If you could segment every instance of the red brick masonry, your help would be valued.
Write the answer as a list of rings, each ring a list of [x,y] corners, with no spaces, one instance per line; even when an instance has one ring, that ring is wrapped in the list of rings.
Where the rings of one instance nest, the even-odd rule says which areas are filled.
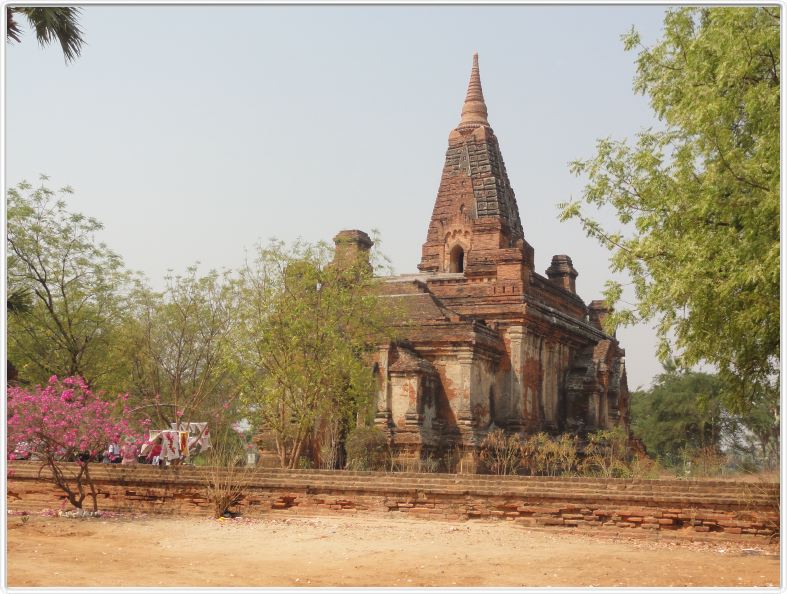
[[[294,514],[398,513],[430,519],[458,520],[479,518],[515,521],[521,524],[640,531],[677,530],[722,533],[748,539],[769,537],[779,525],[779,484],[711,481],[657,480],[418,474],[307,470],[293,471],[254,468],[245,475],[249,490],[238,510],[245,515]],[[206,470],[192,467],[157,468],[143,465],[134,467],[96,464],[90,467],[99,492],[99,509],[164,514],[209,515],[212,507],[206,497]],[[8,509],[33,511],[44,508],[59,508],[64,496],[50,483],[46,468],[39,474],[40,462],[9,462]]]

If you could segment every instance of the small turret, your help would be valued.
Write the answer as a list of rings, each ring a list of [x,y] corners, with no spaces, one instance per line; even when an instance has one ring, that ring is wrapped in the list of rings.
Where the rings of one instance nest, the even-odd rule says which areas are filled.
[[[566,255],[555,255],[552,259],[550,267],[545,271],[551,282],[559,286],[572,293],[576,294],[575,280],[579,273],[574,269],[572,261],[570,257]]]
[[[334,263],[340,266],[351,266],[355,264],[360,260],[364,261],[367,265],[372,266],[369,262],[369,252],[374,243],[366,232],[358,230],[341,230],[333,239],[335,246]]]
[[[603,325],[611,310],[609,306],[605,300],[593,300],[588,307],[588,315],[590,324],[599,330],[605,332]]]

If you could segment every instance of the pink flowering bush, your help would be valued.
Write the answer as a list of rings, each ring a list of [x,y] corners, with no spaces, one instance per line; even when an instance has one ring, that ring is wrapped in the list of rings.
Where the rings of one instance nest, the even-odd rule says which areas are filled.
[[[122,395],[114,402],[106,401],[91,391],[81,377],[68,377],[61,380],[52,375],[46,386],[37,386],[31,391],[21,387],[8,387],[7,394],[8,428],[7,433],[7,450],[25,458],[29,453],[50,468],[55,484],[66,493],[68,499],[75,508],[81,509],[88,490],[93,502],[93,510],[97,511],[97,495],[89,470],[89,462],[106,449],[108,443],[115,442],[130,432],[127,395]],[[69,466],[65,462],[76,462],[76,468]]]

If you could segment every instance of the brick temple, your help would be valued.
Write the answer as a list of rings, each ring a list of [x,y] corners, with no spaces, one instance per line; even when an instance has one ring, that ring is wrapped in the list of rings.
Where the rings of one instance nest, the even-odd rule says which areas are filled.
[[[399,329],[400,341],[382,346],[374,359],[379,388],[375,424],[387,432],[400,455],[409,456],[439,455],[450,447],[469,452],[494,428],[528,435],[538,431],[579,433],[621,425],[628,428],[628,395],[623,348],[601,326],[608,309],[599,299],[587,305],[576,292],[577,273],[568,255],[555,255],[543,277],[534,268],[534,249],[525,239],[514,192],[508,177],[497,138],[489,124],[476,53],[459,124],[450,134],[441,180],[417,273],[385,278],[383,292],[405,311],[405,322]],[[337,248],[368,250],[372,244],[365,232],[345,230],[336,236]]]

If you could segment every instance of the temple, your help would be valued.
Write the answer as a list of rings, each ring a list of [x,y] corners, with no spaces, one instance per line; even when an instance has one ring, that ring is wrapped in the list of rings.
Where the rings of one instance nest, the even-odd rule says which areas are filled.
[[[400,456],[440,455],[450,448],[470,453],[494,427],[526,435],[539,431],[583,433],[619,425],[628,428],[628,395],[623,351],[614,336],[605,333],[602,323],[608,312],[603,300],[587,304],[576,294],[576,272],[568,255],[555,255],[543,276],[534,269],[534,249],[525,239],[514,191],[509,180],[497,139],[489,123],[476,53],[459,124],[450,133],[441,179],[417,273],[384,279],[384,292],[404,314],[397,342],[381,345],[374,359],[378,382],[375,424],[387,433]],[[354,241],[359,250],[368,250],[371,243],[365,233],[345,231],[336,236],[344,251]]]

